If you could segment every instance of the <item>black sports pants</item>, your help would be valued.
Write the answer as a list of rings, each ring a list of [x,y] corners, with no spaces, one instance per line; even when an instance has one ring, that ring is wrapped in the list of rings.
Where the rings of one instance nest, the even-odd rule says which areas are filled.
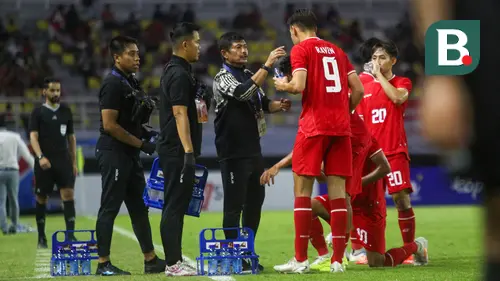
[[[223,215],[223,228],[240,227],[240,216],[242,221],[242,227],[247,227],[253,230],[256,235],[259,226],[261,215],[261,211],[265,196],[265,187],[260,184],[260,178],[264,170],[264,162],[262,156],[257,157],[232,159],[225,160],[220,162],[221,171],[224,194]],[[236,231],[226,231],[225,235],[227,239],[235,239],[238,235]]]
[[[134,232],[140,244],[141,249],[143,253],[148,253],[154,250],[152,239],[151,227],[148,216],[148,208],[146,207],[142,198],[145,186],[145,181],[143,168],[138,153],[132,155],[120,150],[97,150],[96,155],[101,173],[102,179],[102,186],[101,203],[96,224],[96,233],[98,244],[98,253],[100,257],[109,257],[114,221],[124,201],[128,210]]]
[[[179,156],[175,157],[163,154],[159,154],[160,164],[165,179],[164,190],[164,204],[160,226],[161,236],[165,254],[166,263],[170,266],[182,260],[182,236],[183,232],[184,216],[189,206],[193,191],[194,185],[194,171],[186,171],[185,175],[181,178],[181,172],[183,168],[183,156]]]

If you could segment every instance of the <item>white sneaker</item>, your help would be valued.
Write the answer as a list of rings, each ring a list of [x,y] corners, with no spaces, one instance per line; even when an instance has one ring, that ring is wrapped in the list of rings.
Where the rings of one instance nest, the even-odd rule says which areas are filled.
[[[325,237],[325,241],[328,247],[333,248],[332,241],[332,234],[331,232]]]
[[[294,256],[288,263],[280,265],[277,265],[273,267],[275,271],[282,273],[298,273],[300,274],[309,272],[310,268],[309,262],[310,261],[306,260],[303,262],[298,262]]]
[[[343,272],[341,273],[345,272],[345,267],[341,264],[339,262],[335,262],[330,265],[330,272],[332,273]]]
[[[349,261],[352,262],[357,262],[361,260],[367,260],[366,251],[363,247],[362,249],[356,250],[352,250],[350,254],[349,255]]]
[[[177,263],[171,266],[166,265],[165,272],[166,276],[193,276],[197,275],[197,271],[193,268],[185,263],[180,262],[179,260]]]
[[[418,250],[417,251],[414,255],[414,265],[427,265],[428,263],[428,240],[422,237],[420,237],[415,239],[415,243],[416,242],[418,246]]]

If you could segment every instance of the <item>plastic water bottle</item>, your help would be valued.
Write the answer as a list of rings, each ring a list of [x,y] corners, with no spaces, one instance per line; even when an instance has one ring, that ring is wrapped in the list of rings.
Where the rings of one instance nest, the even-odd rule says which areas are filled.
[[[70,262],[70,275],[79,275],[79,266],[78,259],[78,254],[75,247],[71,247]]]
[[[58,247],[58,250],[56,256],[57,259],[56,264],[57,269],[56,270],[57,275],[64,276],[66,275],[66,260],[63,260],[64,256],[63,249],[62,247]]]
[[[229,275],[231,272],[231,262],[230,253],[226,250],[228,249],[223,249],[220,255],[221,257],[221,274],[224,275]]]
[[[238,257],[233,258],[232,265],[233,273],[237,274],[241,274],[242,270],[242,258],[240,257],[242,253],[239,248],[241,247],[239,245],[235,245],[234,248],[233,255]]]
[[[218,273],[218,262],[216,258],[215,260],[216,255],[215,246],[210,246],[210,252],[208,256],[208,257],[212,258],[208,260],[208,274],[210,275],[214,275]]]
[[[91,263],[89,251],[87,246],[84,246],[84,250],[82,254],[82,258],[83,258],[80,262],[82,274],[85,275],[90,275],[91,273]]]
[[[203,190],[196,185],[195,184],[193,191],[191,201],[190,201],[187,213],[189,215],[198,217],[200,215],[201,209],[203,205],[204,198],[203,194]]]

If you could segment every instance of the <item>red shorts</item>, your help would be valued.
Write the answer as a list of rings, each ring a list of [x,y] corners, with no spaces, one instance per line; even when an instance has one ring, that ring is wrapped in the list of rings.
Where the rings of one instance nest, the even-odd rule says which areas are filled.
[[[356,238],[351,241],[360,244],[368,251],[384,254],[386,246],[385,243],[385,234],[386,222],[385,218],[380,214],[366,214],[367,211],[361,211],[357,210],[353,212],[353,224],[358,236]]]
[[[352,168],[352,176],[346,179],[346,191],[354,200],[354,197],[362,192],[362,183],[363,169],[365,165],[366,160],[370,151],[370,147],[366,147],[361,149],[361,151],[357,153],[353,153]]]
[[[409,160],[404,152],[399,154],[393,155],[388,156],[387,158],[391,167],[392,172],[384,177],[384,186],[386,186],[390,194],[394,194],[406,189],[411,193],[413,191],[411,183],[410,174],[410,167]]]
[[[333,175],[337,176],[350,177],[352,174],[352,157],[351,138],[348,136],[327,136],[321,135],[310,137],[306,137],[303,133],[298,132],[293,149],[292,166],[292,171],[299,175],[310,176],[316,177],[321,175],[321,166],[324,161],[324,171],[325,175],[329,176]]]

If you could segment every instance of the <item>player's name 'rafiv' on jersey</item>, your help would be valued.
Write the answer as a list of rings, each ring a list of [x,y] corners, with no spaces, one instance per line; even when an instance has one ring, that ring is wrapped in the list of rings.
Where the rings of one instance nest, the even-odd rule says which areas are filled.
[[[320,47],[316,46],[315,48],[317,52],[317,53],[324,54],[335,54],[335,50],[334,52],[333,48],[321,46]]]

